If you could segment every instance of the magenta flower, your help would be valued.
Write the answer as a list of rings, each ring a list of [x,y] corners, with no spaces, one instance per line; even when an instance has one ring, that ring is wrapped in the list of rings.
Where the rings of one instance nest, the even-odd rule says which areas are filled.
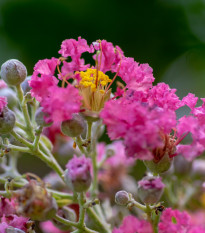
[[[16,213],[15,204],[14,200],[12,199],[10,200],[6,198],[2,197],[0,199],[0,217],[2,217],[4,215],[11,215]]]
[[[191,218],[186,211],[181,212],[178,210],[173,210],[170,208],[166,208],[168,209],[164,210],[161,216],[160,222],[159,225],[159,233],[183,233],[187,232],[191,225]]]
[[[139,220],[139,219],[135,217],[130,215],[131,216],[124,217],[122,225],[118,228],[113,228],[115,229],[111,232],[114,233],[147,233],[152,233],[153,231],[151,226],[150,223],[144,220]]]
[[[91,183],[91,160],[83,155],[84,156],[79,157],[75,156],[70,160],[66,166],[67,169],[65,173],[65,179],[69,187],[75,191],[78,192],[86,191],[89,187]]]
[[[162,183],[162,178],[160,177],[156,177],[158,178],[152,177],[154,178],[146,179],[142,179],[142,180],[138,182],[138,187],[143,187],[143,189],[162,189],[166,186]]]

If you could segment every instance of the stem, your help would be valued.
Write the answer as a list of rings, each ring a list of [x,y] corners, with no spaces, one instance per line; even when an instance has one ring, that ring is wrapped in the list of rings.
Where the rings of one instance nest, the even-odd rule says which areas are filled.
[[[91,121],[87,121],[87,126],[88,126],[86,139],[88,140],[86,141],[90,141],[90,142],[87,148],[88,153],[90,153],[91,148],[92,144],[92,122]]]
[[[36,150],[38,146],[40,138],[43,128],[44,127],[40,127],[36,132],[36,134],[33,144],[33,150]]]
[[[31,122],[28,111],[27,105],[28,104],[24,103],[24,98],[23,91],[20,84],[17,86],[16,87],[17,94],[20,104],[20,106],[22,110],[24,117],[26,125],[26,129],[27,129],[26,131],[28,135],[30,135],[33,139],[34,135],[32,128]]]
[[[85,223],[84,224],[85,216],[85,211],[86,209],[84,207],[85,199],[83,191],[82,193],[77,194],[79,195],[78,198],[80,209],[80,213],[79,220],[78,224],[79,222],[79,225],[83,227]]]
[[[82,154],[88,155],[87,154],[87,153],[83,146],[82,147],[83,142],[82,141],[81,136],[77,136],[79,137],[76,137],[76,143]]]
[[[52,195],[52,196],[57,199],[59,198],[60,199],[66,199],[73,200],[73,195],[71,194],[66,193],[54,190],[47,188],[47,191],[53,194]]]
[[[33,148],[33,145],[18,134],[14,131],[13,130],[10,134],[18,141],[23,144],[30,148]]]
[[[140,209],[145,212],[146,212],[147,208],[146,206],[139,203],[133,199],[132,198],[131,202],[134,206]]]
[[[97,153],[95,151],[92,155],[92,159],[93,173],[93,178],[92,189],[91,193],[92,191],[92,198],[96,198],[98,191],[98,181],[97,177],[98,173],[97,158],[95,157],[97,157]]]
[[[63,223],[63,224],[72,226],[78,228],[78,223],[70,221],[71,220],[67,220],[57,215],[53,218],[59,222]]]
[[[111,233],[110,226],[105,222],[101,220],[92,208],[88,208],[87,210],[88,214],[93,221],[94,221],[97,226],[101,228],[102,231],[100,232],[105,233]]]

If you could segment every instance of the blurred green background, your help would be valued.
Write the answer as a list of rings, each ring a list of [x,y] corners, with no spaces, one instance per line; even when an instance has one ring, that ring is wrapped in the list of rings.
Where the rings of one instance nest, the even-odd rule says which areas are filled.
[[[90,0],[0,0],[0,63],[11,58],[16,58],[24,62],[28,69],[29,73],[32,73],[34,64],[40,59],[49,58],[53,56],[58,56],[58,52],[62,40],[69,38],[76,38],[80,35],[90,43],[97,39],[105,39],[122,48],[125,52],[126,56],[134,57],[136,61],[143,63],[148,63],[154,68],[154,75],[158,81],[166,81],[171,87],[175,87],[179,90],[178,93],[181,97],[189,92],[195,92],[199,97],[203,97],[205,77],[205,0],[137,0],[133,1],[111,0],[98,1]]]
[[[177,88],[177,94],[181,97],[190,92],[194,93],[199,97],[205,97],[205,0],[106,0],[102,1],[86,0],[0,0],[0,62],[1,64],[7,60],[13,58],[19,59],[27,66],[29,74],[32,74],[33,67],[39,59],[58,57],[58,53],[61,43],[64,39],[81,37],[86,39],[90,43],[98,39],[105,39],[112,42],[115,45],[119,45],[128,57],[134,57],[137,62],[144,63],[149,63],[153,69],[156,82],[163,81],[169,84],[171,88]],[[49,169],[36,159],[31,159],[31,155],[26,155],[21,159],[19,165],[20,171],[29,171],[34,172],[38,171],[39,176],[45,174]]]

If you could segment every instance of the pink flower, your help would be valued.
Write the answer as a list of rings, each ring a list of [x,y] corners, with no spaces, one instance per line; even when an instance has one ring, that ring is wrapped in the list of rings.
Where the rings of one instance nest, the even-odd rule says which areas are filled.
[[[0,113],[2,113],[3,109],[6,107],[7,103],[7,98],[2,96],[0,96]]]
[[[40,77],[34,74],[29,82],[30,87],[32,88],[31,91],[32,96],[36,98],[39,102],[43,101],[44,99],[50,96],[50,88],[53,87],[57,87],[58,81],[54,76],[48,75],[43,75]]]
[[[9,200],[8,198],[1,197],[0,200],[0,217],[2,217],[4,215],[8,216],[7,215],[15,214],[16,212],[15,207],[15,203],[13,199]]]
[[[107,126],[108,134],[111,139],[116,139],[123,138],[124,140],[125,148],[127,156],[135,157],[139,159],[148,159],[148,160],[153,158],[152,151],[154,148],[163,146],[163,138],[160,136],[164,133],[171,133],[172,128],[176,126],[176,117],[175,112],[169,111],[165,109],[154,107],[151,108],[147,103],[142,103],[136,100],[131,99],[127,98],[121,98],[117,100],[111,100],[107,102],[105,106],[100,115],[104,122]]]
[[[123,54],[122,50],[118,47],[115,48],[111,42],[107,42],[106,40],[102,40],[101,42],[95,42],[94,44],[94,48],[99,51],[102,51],[102,55],[101,52],[98,56],[98,63],[102,62],[101,63],[100,70],[104,72],[106,72],[112,69],[112,70],[116,70],[113,72],[117,72],[117,68],[119,64],[120,60],[120,55],[122,58]],[[96,55],[95,55],[93,57],[96,61]]]
[[[73,191],[80,192],[86,191],[89,188],[91,184],[91,161],[90,159],[85,157],[84,155],[80,157],[76,157],[74,154],[74,157],[70,160],[66,166],[67,169],[65,173],[65,180],[67,184]]]
[[[42,75],[53,76],[58,62],[58,59],[53,57],[54,58],[49,59],[39,60],[34,67],[34,74],[37,75],[41,74]]]
[[[152,233],[153,231],[151,226],[150,223],[144,220],[139,220],[139,219],[135,217],[130,215],[131,216],[124,217],[122,225],[118,228],[113,228],[115,229],[111,232],[114,233],[147,233]]]
[[[142,180],[138,182],[138,187],[140,187],[138,188],[143,187],[143,189],[162,189],[166,186],[162,183],[162,179],[161,177],[157,177],[156,179],[154,176],[152,180],[152,178],[148,179],[142,179]]]
[[[44,101],[41,101],[41,106],[43,107],[43,111],[49,115],[45,117],[45,118],[47,122],[62,122],[62,121],[71,119],[73,113],[78,113],[80,110],[81,101],[81,97],[79,96],[78,91],[75,87],[69,84],[68,84],[66,88],[61,88],[57,86],[53,86],[48,89],[49,95],[42,100]]]
[[[160,222],[158,226],[159,226],[159,233],[186,233],[190,227],[191,225],[191,219],[187,212],[183,211],[183,212],[178,211],[180,210],[173,210],[170,208],[166,208],[168,209],[164,210],[161,216]]]
[[[88,173],[90,173],[91,169],[91,160],[87,158],[84,155],[80,157],[75,156],[70,160],[66,166],[66,167],[68,170],[72,180],[75,180],[79,178],[86,179]]]
[[[192,111],[196,105],[197,101],[198,101],[198,97],[195,97],[195,95],[191,93],[190,93],[182,99],[182,103],[185,105],[187,105]]]
[[[139,65],[139,63],[135,62],[133,58],[125,57],[122,60],[120,69],[118,74],[127,85],[127,88],[134,90],[143,91],[145,91],[152,87],[152,82],[153,84],[154,78],[152,72],[153,71],[151,67],[147,64],[143,64]]]
[[[175,94],[176,90],[177,89],[171,89],[168,84],[162,83],[158,83],[157,85],[152,87],[149,92],[149,100],[152,105],[156,105],[164,109],[176,110],[177,109],[181,106],[181,101],[180,101],[178,96]]]
[[[2,227],[4,227],[7,223],[7,226],[13,226],[11,227],[17,228],[26,232],[27,228],[26,229],[26,224],[29,220],[28,218],[20,216],[14,215],[9,215],[5,216],[5,214],[1,219],[1,224],[4,223]]]
[[[87,52],[91,53],[94,52],[92,44],[91,46],[89,46],[87,45],[87,41],[85,39],[81,39],[81,37],[78,37],[78,41],[77,41],[74,39],[68,39],[63,41],[61,45],[61,50],[60,48],[59,53],[64,57],[68,57],[70,56],[71,58],[80,57],[82,53]]]
[[[45,221],[47,222],[42,222],[41,221],[40,226],[43,231],[43,232],[48,233],[68,233],[71,231],[63,231],[59,229],[50,221]]]

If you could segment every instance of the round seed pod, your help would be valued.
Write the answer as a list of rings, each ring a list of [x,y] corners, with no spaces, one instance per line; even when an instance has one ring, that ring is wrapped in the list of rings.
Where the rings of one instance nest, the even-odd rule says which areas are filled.
[[[22,83],[26,78],[27,74],[27,70],[23,63],[15,59],[13,59],[6,61],[1,67],[1,76],[4,81],[9,85],[17,86],[18,85]]]
[[[130,199],[129,195],[126,191],[122,190],[122,191],[117,192],[115,196],[115,200],[116,204],[120,205],[125,206],[127,205]]]
[[[15,125],[16,118],[14,112],[5,107],[0,115],[0,134],[6,134],[10,133],[13,129]]]
[[[76,137],[82,134],[86,127],[86,123],[84,119],[78,114],[73,114],[73,116],[71,120],[67,120],[62,122],[61,127],[61,129],[62,133],[66,135],[67,136],[72,137]]]
[[[46,113],[45,113],[41,110],[44,108],[40,107],[39,107],[36,112],[35,115],[35,120],[38,125],[43,127],[47,127],[52,125],[52,122],[48,123],[45,122],[45,119]]]

